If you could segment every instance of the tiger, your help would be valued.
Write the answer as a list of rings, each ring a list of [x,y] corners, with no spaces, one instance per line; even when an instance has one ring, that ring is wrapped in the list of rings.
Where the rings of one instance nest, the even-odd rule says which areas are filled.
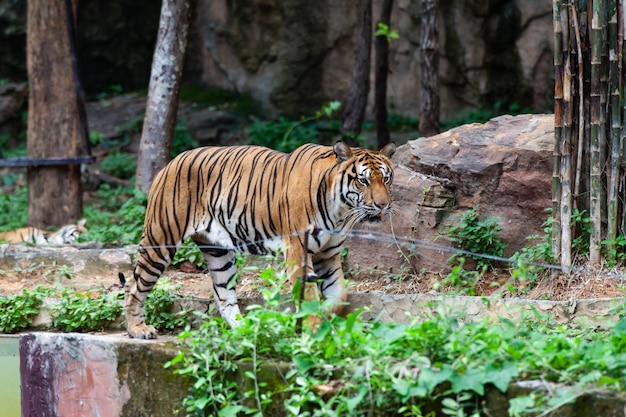
[[[158,336],[157,330],[144,322],[144,303],[148,294],[171,261],[184,240],[190,237],[203,252],[212,281],[216,304],[223,319],[234,328],[241,318],[235,286],[236,276],[235,252],[258,255],[284,252],[289,280],[293,285],[303,265],[305,281],[318,284],[306,285],[305,299],[312,300],[322,297],[330,301],[332,312],[340,312],[348,297],[340,257],[348,232],[360,221],[376,222],[391,211],[390,187],[393,180],[393,170],[390,158],[397,148],[392,141],[377,152],[349,146],[340,141],[333,146],[305,144],[288,154],[260,146],[203,147],[183,152],[167,164],[155,177],[149,191],[144,224],[131,279],[125,286],[125,312],[128,335],[132,338],[152,339]],[[305,259],[303,231],[313,226]]]
[[[54,246],[59,246],[73,244],[80,235],[88,231],[85,227],[86,219],[81,219],[75,224],[69,224],[62,227],[55,232],[42,230],[35,227],[25,227],[6,232],[0,232],[0,242],[17,243],[26,243],[43,246],[47,245]]]

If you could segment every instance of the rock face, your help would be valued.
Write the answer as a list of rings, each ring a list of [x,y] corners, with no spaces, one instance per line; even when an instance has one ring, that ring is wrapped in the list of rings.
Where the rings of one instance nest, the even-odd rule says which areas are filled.
[[[354,3],[336,0],[306,2],[289,0],[252,0],[234,3],[223,0],[197,0],[195,26],[198,30],[190,40],[194,52],[188,62],[205,83],[249,93],[266,108],[284,114],[296,115],[313,112],[325,101],[344,98],[351,81],[351,70],[354,60],[354,33],[356,14]],[[516,104],[543,111],[552,108],[553,81],[550,77],[552,65],[552,37],[551,4],[540,0],[473,1],[440,2],[440,87],[442,117],[447,118],[462,110],[484,105],[488,108],[498,102],[506,109],[509,105]],[[392,29],[398,29],[399,39],[390,43],[388,100],[398,114],[417,116],[419,106],[419,83],[420,14],[419,1],[399,0],[394,5],[391,18]],[[382,1],[373,0],[373,21],[375,26]],[[371,78],[373,91],[374,74]]]
[[[440,270],[452,254],[445,248],[449,241],[444,236],[451,225],[458,224],[461,216],[469,209],[478,207],[481,219],[496,217],[503,231],[497,236],[508,245],[505,252],[508,256],[527,245],[526,236],[544,233],[541,226],[548,216],[546,209],[551,206],[552,155],[554,130],[553,115],[498,116],[485,124],[465,125],[432,137],[413,140],[400,147],[392,159],[396,165],[392,195],[396,214],[376,227],[372,239],[354,238],[349,243],[349,262],[358,259],[359,268],[378,268],[381,264],[391,269],[383,272],[397,272],[402,267]],[[391,233],[394,237],[381,242],[379,233]],[[404,255],[398,254],[398,243]]]
[[[354,33],[356,14],[354,3],[341,0],[246,0],[234,2],[223,0],[192,0],[193,13],[185,66],[185,79],[252,95],[272,115],[298,116],[312,113],[328,100],[343,100],[350,84],[354,55]],[[552,109],[552,4],[544,0],[454,0],[440,3],[439,23],[441,117],[448,118],[464,110],[483,106],[490,110],[497,104],[505,110],[514,104],[537,111]],[[140,0],[131,2],[114,0],[106,2],[82,2],[78,10],[79,61],[82,79],[87,91],[93,94],[105,92],[115,85],[121,85],[125,91],[147,88],[159,17],[160,7],[152,1]],[[394,5],[391,20],[400,37],[390,44],[388,94],[392,112],[411,117],[417,117],[419,101],[420,7],[417,1],[399,0]],[[26,1],[0,0],[0,45],[3,55],[0,65],[0,78],[25,81]],[[373,22],[378,20],[382,0],[373,0]],[[372,69],[371,86],[375,82]]]

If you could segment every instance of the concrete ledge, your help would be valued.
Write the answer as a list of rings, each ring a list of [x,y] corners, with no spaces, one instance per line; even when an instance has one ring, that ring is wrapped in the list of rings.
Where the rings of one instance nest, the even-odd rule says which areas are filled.
[[[555,322],[561,324],[574,324],[584,326],[593,326],[610,327],[620,319],[615,311],[626,303],[626,299],[597,299],[561,301],[514,299],[422,294],[387,294],[380,292],[370,293],[350,293],[343,314],[351,313],[360,308],[368,309],[362,314],[365,320],[380,320],[384,322],[409,322],[412,318],[433,311],[437,307],[451,313],[460,313],[466,321],[479,320],[486,317],[520,320],[533,316],[537,313],[549,316]],[[192,309],[207,314],[211,311],[212,299],[194,298],[180,298],[175,301],[174,311]],[[51,327],[52,318],[46,308],[56,303],[56,299],[46,299],[43,307],[33,319],[31,329],[45,329]],[[245,298],[238,300],[243,313],[247,306],[263,303],[262,298]],[[122,316],[108,327],[109,330],[125,330],[125,324]],[[215,307],[212,314],[217,314]]]
[[[145,341],[131,340],[120,334],[100,335],[40,333],[22,334],[19,342],[22,400],[22,416],[53,416],[164,417],[184,415],[181,405],[191,383],[172,373],[172,369],[164,369],[162,365],[177,354],[177,349],[171,338],[162,338],[156,341]],[[606,392],[596,392],[582,395],[571,404],[567,404],[552,412],[551,417],[623,416],[626,399],[626,393]],[[511,385],[505,395],[489,385],[482,403],[489,415],[507,417],[510,399],[536,391],[559,390],[565,386],[542,381],[522,381]],[[278,397],[270,412],[272,416],[284,416]],[[241,375],[232,375],[244,390],[248,389],[249,380]],[[438,409],[437,404],[433,404],[433,411]],[[264,378],[262,369],[258,377]],[[266,364],[272,368],[278,365]],[[283,367],[289,364],[277,364]]]
[[[82,334],[31,333],[20,336],[20,365],[22,401],[22,416],[110,416],[165,417],[184,414],[180,408],[189,386],[173,374],[171,369],[164,369],[162,365],[177,354],[176,347],[166,337],[156,341],[144,341],[130,340],[124,335],[97,336]]]

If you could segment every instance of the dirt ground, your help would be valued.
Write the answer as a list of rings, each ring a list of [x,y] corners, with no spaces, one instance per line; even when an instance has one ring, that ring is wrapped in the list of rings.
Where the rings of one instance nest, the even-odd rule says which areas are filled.
[[[418,274],[408,274],[400,277],[396,275],[366,274],[362,273],[356,277],[348,275],[350,292],[358,292],[365,293],[377,291],[393,294],[448,293],[452,294],[486,296],[495,295],[505,298],[514,297],[532,299],[548,299],[557,301],[579,299],[626,297],[626,270],[590,270],[582,268],[570,275],[560,274],[551,277],[548,273],[536,280],[514,280],[509,269],[501,269],[486,274],[475,281],[469,281],[461,285],[451,286],[446,284],[446,272],[422,272]],[[121,290],[117,272],[121,272],[128,277],[132,274],[131,267],[127,265],[119,269],[113,268],[99,272],[73,271],[69,266],[55,265],[25,264],[11,270],[0,270],[0,295],[11,295],[20,293],[24,289],[32,289],[38,286],[52,288],[60,284],[64,287],[84,291]],[[164,275],[176,286],[178,294],[201,298],[209,298],[213,296],[210,276],[188,262],[175,267],[170,267]],[[275,266],[266,261],[257,261],[246,262],[238,283],[238,294],[240,298],[258,296],[262,281],[258,278],[259,272],[269,266]]]

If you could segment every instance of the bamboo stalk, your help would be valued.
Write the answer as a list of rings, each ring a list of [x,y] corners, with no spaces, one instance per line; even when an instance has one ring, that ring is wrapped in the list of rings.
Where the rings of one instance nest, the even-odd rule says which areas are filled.
[[[570,36],[569,13],[571,10],[567,4],[563,4],[561,9],[560,16],[562,35],[564,65],[563,80],[562,84],[563,88],[563,123],[560,140],[560,157],[561,161],[559,177],[561,189],[560,204],[561,232],[561,258],[560,263],[564,272],[569,272],[572,263],[571,226],[571,204],[572,200],[571,191],[571,151],[572,101],[572,74],[570,50]]]
[[[580,195],[581,180],[583,161],[583,155],[585,131],[584,88],[584,69],[581,42],[581,38],[578,20],[578,13],[575,4],[571,4],[572,12],[572,23],[574,30],[576,42],[577,56],[577,69],[578,89],[577,96],[579,105],[577,122],[578,130],[577,146],[576,147],[577,155],[575,171],[575,179],[573,201],[573,208],[579,208],[578,199]]]
[[[611,99],[611,132],[612,136],[610,166],[610,174],[607,179],[608,187],[608,217],[607,236],[606,238],[609,243],[608,250],[613,249],[617,235],[618,215],[618,192],[620,177],[622,142],[622,121],[620,115],[620,93],[621,89],[620,76],[620,64],[621,60],[620,51],[618,48],[618,35],[617,4],[616,0],[609,0],[608,38],[609,44],[609,92]]]
[[[602,118],[602,91],[601,86],[603,26],[603,18],[604,0],[597,0],[593,2],[592,11],[591,36],[591,83],[590,100],[591,104],[590,125],[590,220],[591,227],[590,236],[590,262],[592,266],[600,266],[600,252],[602,233],[602,180],[601,176],[602,170],[601,147],[605,136],[603,132],[604,124]]]
[[[562,0],[553,0],[553,20],[555,87],[554,99],[555,125],[555,137],[553,155],[552,198],[552,248],[553,256],[557,259],[561,259],[561,212],[560,205],[561,187],[559,173],[561,163],[560,152],[560,142],[562,133],[563,95],[563,57],[562,28],[560,18]]]

